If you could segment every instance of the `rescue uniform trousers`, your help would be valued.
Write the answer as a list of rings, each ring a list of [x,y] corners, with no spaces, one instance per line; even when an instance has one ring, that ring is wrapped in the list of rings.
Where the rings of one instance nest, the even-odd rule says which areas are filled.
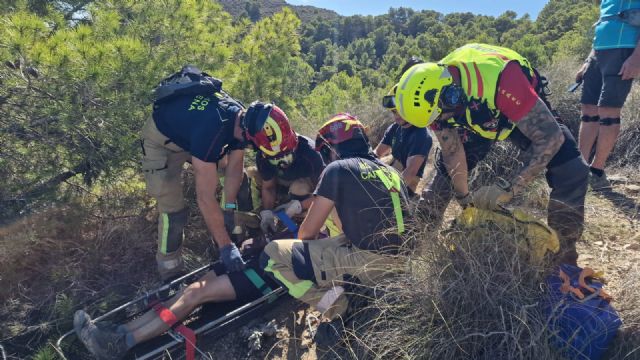
[[[183,164],[191,159],[191,154],[178,146],[158,130],[153,119],[150,117],[144,126],[142,132],[142,148],[143,152],[142,165],[148,193],[156,199],[159,214],[158,231],[158,246],[156,257],[159,273],[162,278],[166,279],[181,272],[184,266],[181,254],[182,250],[183,230],[187,220],[187,210],[185,206],[182,184]]]
[[[330,306],[326,306],[327,299],[330,295],[334,286],[344,284],[345,275],[357,277],[364,286],[375,286],[381,280],[396,273],[402,269],[404,257],[387,255],[371,251],[362,250],[353,245],[344,235],[315,240],[276,240],[270,243],[265,247],[263,261],[265,272],[270,273],[289,290],[289,294],[321,311],[325,317],[331,319],[345,315],[348,307],[348,300],[344,294],[338,297]]]

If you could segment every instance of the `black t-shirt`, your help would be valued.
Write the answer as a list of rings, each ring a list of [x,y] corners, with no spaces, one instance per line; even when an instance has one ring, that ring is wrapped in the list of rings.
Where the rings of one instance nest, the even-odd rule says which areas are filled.
[[[243,108],[240,104],[229,98],[220,99],[213,95],[183,95],[169,101],[154,105],[153,116],[158,130],[173,142],[199,159],[206,162],[217,162],[226,153],[231,150],[244,148],[245,144],[234,138],[233,134],[236,115]]]
[[[428,155],[432,146],[432,139],[426,128],[420,128],[413,126],[404,128],[394,123],[388,127],[382,140],[382,144],[389,145],[392,149],[392,154],[395,159],[401,162],[406,169],[407,163],[407,159],[412,156],[420,155],[425,156],[425,160],[420,167],[417,175],[422,177]]]
[[[259,172],[263,180],[270,180],[276,177],[286,181],[292,181],[303,178],[311,178],[314,184],[317,184],[320,176],[325,166],[321,155],[314,148],[314,144],[312,140],[306,136],[298,135],[298,144],[294,154],[293,161],[289,167],[281,169],[277,166],[273,165],[264,157],[260,151],[256,151],[256,164]]]
[[[345,235],[357,247],[364,250],[397,252],[398,246],[402,244],[402,238],[397,232],[397,224],[391,194],[374,171],[380,169],[397,173],[396,170],[379,162],[368,159],[355,157],[332,162],[325,168],[314,194],[330,199],[334,202]],[[399,195],[402,207],[406,209],[406,187],[400,181],[402,189]]]

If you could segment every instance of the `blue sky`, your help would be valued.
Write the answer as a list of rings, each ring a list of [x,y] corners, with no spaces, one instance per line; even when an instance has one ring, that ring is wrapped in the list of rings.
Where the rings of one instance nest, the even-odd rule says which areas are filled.
[[[526,13],[530,14],[534,19],[540,11],[549,0],[517,0],[513,1],[497,0],[400,0],[391,1],[371,0],[285,0],[289,3],[295,5],[310,5],[333,10],[342,15],[352,15],[356,14],[367,15],[377,15],[386,13],[390,7],[408,7],[416,10],[431,9],[442,13],[457,12],[469,12],[481,14],[497,16],[508,10],[513,10],[520,16]]]

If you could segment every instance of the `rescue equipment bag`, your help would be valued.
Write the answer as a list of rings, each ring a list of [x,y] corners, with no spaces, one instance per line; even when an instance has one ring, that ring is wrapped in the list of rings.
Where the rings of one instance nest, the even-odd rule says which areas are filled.
[[[562,264],[550,275],[545,279],[547,292],[543,301],[545,314],[548,319],[548,325],[551,336],[551,343],[567,358],[573,360],[599,360],[608,348],[622,323],[616,311],[610,304],[611,298],[603,289],[603,283],[590,268],[582,268],[567,264]]]
[[[198,68],[192,65],[185,65],[177,72],[163,79],[153,90],[153,99],[154,103],[160,103],[181,95],[212,94],[222,91],[222,81],[202,71]]]
[[[509,234],[513,234],[514,238],[520,239],[518,245],[530,254],[530,259],[536,263],[540,263],[544,260],[547,253],[557,253],[559,250],[559,241],[556,232],[543,222],[538,220],[519,209],[514,209],[512,212],[506,209],[490,210],[485,210],[470,206],[463,210],[455,220],[455,226],[459,228],[466,229],[464,236],[476,239],[480,239],[487,238],[496,227]]]

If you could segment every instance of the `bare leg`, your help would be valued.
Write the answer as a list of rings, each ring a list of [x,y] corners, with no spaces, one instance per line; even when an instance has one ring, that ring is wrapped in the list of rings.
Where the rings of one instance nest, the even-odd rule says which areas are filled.
[[[129,322],[123,325],[122,326],[129,332],[134,332],[141,327],[147,324],[153,320],[158,317],[154,311],[149,311],[144,314]],[[168,300],[164,304],[169,307],[183,294],[186,288],[181,290]],[[213,280],[217,275],[212,271],[205,273],[201,279],[203,279],[208,276],[210,276],[209,281]]]
[[[218,302],[231,301],[236,299],[236,294],[228,275],[215,276],[215,272],[211,271],[164,303],[175,315],[179,319],[183,319],[189,315],[196,307],[206,302]],[[132,333],[136,344],[150,339],[159,335],[168,330],[169,327],[161,320],[152,309],[139,318],[125,325],[125,328]]]
[[[588,164],[589,160],[593,146],[598,136],[599,128],[599,124],[596,120],[596,122],[581,122],[579,132],[579,148],[581,153],[583,157]],[[581,109],[582,115],[592,117],[598,115],[598,108],[596,105],[582,104]]]
[[[605,169],[605,164],[616,143],[620,130],[620,124],[613,124],[608,126],[602,125],[599,126],[598,139],[595,156],[591,165],[593,167],[597,169]],[[616,118],[620,118],[621,110],[620,108],[611,108],[602,107],[598,108],[599,119]]]

